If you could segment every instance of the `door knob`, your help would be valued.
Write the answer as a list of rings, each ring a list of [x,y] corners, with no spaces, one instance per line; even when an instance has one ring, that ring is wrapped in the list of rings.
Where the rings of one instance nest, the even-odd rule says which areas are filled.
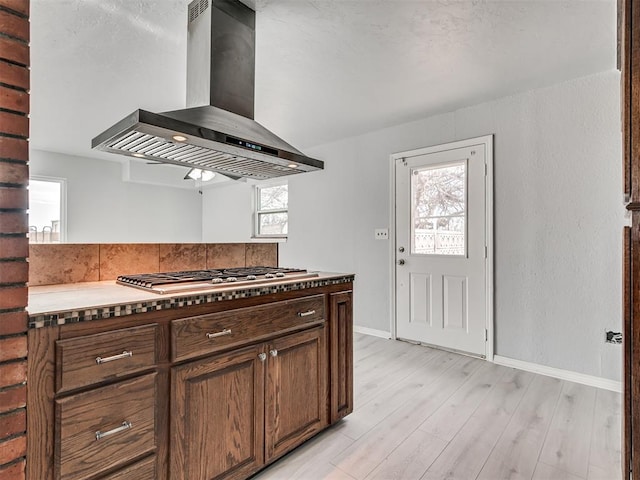
[[[401,259],[397,261],[397,264],[401,266],[404,265],[405,265],[405,260],[403,259]]]

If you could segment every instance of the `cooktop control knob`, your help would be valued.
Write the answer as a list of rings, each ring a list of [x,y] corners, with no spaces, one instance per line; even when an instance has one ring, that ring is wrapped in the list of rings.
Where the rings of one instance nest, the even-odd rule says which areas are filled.
[[[214,285],[215,284],[223,283],[225,281],[221,278],[215,278],[211,279],[211,281]]]
[[[270,279],[275,278],[275,275],[271,273],[267,273],[266,275],[265,273],[265,278],[266,278]]]
[[[247,275],[246,278],[246,280],[255,280],[258,278],[254,275]]]
[[[281,272],[279,272],[274,275],[279,278],[285,277],[285,274]]]
[[[236,282],[238,279],[235,277],[227,277],[226,280],[226,282]]]

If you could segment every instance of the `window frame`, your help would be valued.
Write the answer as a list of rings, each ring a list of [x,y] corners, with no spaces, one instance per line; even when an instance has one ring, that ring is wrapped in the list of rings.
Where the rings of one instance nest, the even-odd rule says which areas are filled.
[[[280,181],[263,182],[254,185],[253,192],[253,238],[272,239],[286,239],[289,234],[265,234],[260,232],[260,215],[265,214],[286,213],[288,222],[289,201],[288,200],[288,181],[284,180],[278,180]],[[271,209],[260,209],[260,189],[267,188],[277,187],[278,186],[287,186],[287,208]]]
[[[51,243],[67,243],[67,185],[67,178],[42,175],[29,175],[29,184],[33,181],[60,183],[60,237],[58,242],[48,242]],[[29,243],[42,243],[40,242],[31,242],[31,239]]]

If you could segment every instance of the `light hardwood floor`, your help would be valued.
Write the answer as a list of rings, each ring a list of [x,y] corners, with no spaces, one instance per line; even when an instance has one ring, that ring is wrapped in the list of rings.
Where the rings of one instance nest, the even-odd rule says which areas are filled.
[[[292,479],[307,480],[335,479],[340,480],[441,480],[448,479],[471,480],[620,480],[621,430],[621,394],[500,366],[477,359],[415,345],[356,334],[354,340],[354,382],[355,406],[353,414],[289,454],[256,476],[254,480]]]

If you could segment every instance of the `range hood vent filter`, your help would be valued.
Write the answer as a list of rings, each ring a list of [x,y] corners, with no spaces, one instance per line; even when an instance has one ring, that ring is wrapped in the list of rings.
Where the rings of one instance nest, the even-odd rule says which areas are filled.
[[[118,139],[107,145],[111,151],[119,151],[124,155],[141,156],[148,159],[156,159],[165,163],[171,163],[184,166],[189,165],[197,168],[217,171],[232,177],[239,177],[251,178],[259,180],[272,178],[299,173],[296,169],[288,166],[276,165],[258,160],[222,152],[202,147],[181,143],[168,141],[163,138],[134,130],[122,138]]]

